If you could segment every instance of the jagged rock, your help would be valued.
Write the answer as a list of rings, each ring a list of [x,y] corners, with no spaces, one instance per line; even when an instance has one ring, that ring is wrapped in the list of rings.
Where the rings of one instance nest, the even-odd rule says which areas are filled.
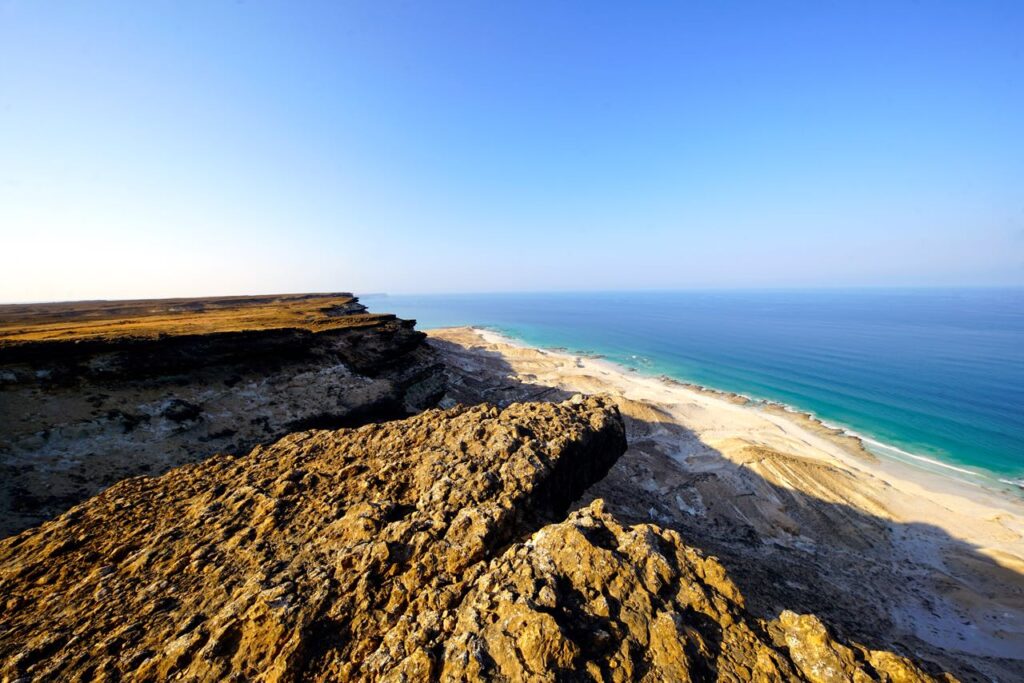
[[[487,406],[427,412],[412,418],[350,430],[300,432],[241,457],[217,456],[157,477],[127,479],[40,527],[0,541],[0,672],[5,680],[266,680],[427,679],[439,673],[441,647],[457,627],[462,599],[504,547],[563,515],[573,500],[604,473],[625,449],[624,429],[616,407],[607,399],[577,397],[561,404],[517,404],[502,410]]]
[[[7,680],[178,680],[599,681],[932,681],[936,679],[904,657],[837,641],[817,618],[784,611],[776,620],[758,620],[746,612],[742,595],[718,562],[687,546],[679,533],[648,524],[623,526],[597,501],[565,518],[565,512],[586,487],[604,475],[626,447],[622,420],[610,399],[574,397],[562,403],[461,407],[353,430],[300,432],[239,458],[220,455],[155,478],[127,479],[49,523],[0,542],[0,674]]]
[[[1014,599],[1021,581],[1010,565],[1003,569],[974,550],[956,550],[958,542],[943,546],[944,533],[922,533],[926,526],[889,523],[872,490],[842,468],[763,446],[748,445],[742,452],[732,444],[733,463],[670,413],[687,412],[685,392],[666,387],[668,393],[655,400],[631,389],[616,391],[615,397],[626,424],[629,449],[606,476],[587,491],[574,509],[602,497],[613,515],[623,524],[653,523],[677,531],[688,544],[719,559],[743,594],[749,614],[770,620],[786,609],[817,616],[834,632],[878,650],[897,650],[970,682],[1024,681],[1024,668],[1015,656],[985,656],[994,635],[1006,634],[999,647],[1011,647]],[[614,390],[619,378],[609,382],[599,366],[577,373],[568,360],[537,349],[519,349],[465,327],[431,332],[428,343],[438,350],[449,376],[447,399],[469,404],[484,401],[505,405],[516,401],[561,400],[571,390]],[[974,561],[945,560],[941,570],[932,566],[932,557],[961,558],[966,553]],[[947,637],[922,639],[936,624]],[[715,439],[733,431],[724,424]]]
[[[114,482],[134,475],[157,474],[218,452],[241,454],[297,430],[357,426],[373,420],[401,417],[433,405],[444,391],[443,369],[412,322],[370,312],[350,294],[330,294],[0,306],[0,537],[50,518]]]
[[[505,681],[591,680],[596,681],[807,681],[825,683],[870,681],[915,682],[953,680],[947,676],[933,677],[904,657],[835,641],[817,617],[784,612],[773,621],[756,620],[745,611],[743,597],[718,562],[687,546],[678,533],[648,524],[624,527],[605,511],[599,499],[561,523],[545,526],[525,542],[511,547],[483,571],[459,607],[455,631],[445,643],[445,660],[441,676],[442,681],[496,680]]]

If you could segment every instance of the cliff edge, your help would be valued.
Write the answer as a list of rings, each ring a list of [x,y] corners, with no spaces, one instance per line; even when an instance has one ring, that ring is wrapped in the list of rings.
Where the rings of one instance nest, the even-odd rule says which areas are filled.
[[[0,543],[0,593],[6,602],[0,616],[0,659],[6,679],[86,680],[128,678],[135,680],[311,679],[326,680],[373,678],[403,671],[417,679],[429,672],[455,622],[455,611],[469,587],[502,548],[562,515],[589,484],[602,476],[625,448],[624,429],[615,407],[596,398],[561,404],[521,404],[502,411],[484,406],[427,412],[412,418],[353,430],[300,432],[240,458],[220,456],[155,477],[122,481],[59,518]]]
[[[240,458],[220,456],[155,477],[130,478],[36,529],[0,541],[0,667],[5,680],[162,680],[619,681],[790,680],[829,683],[843,681],[929,681],[936,680],[906,658],[835,641],[816,618],[787,613],[767,622],[748,615],[742,597],[717,561],[689,548],[678,534],[652,525],[623,526],[597,502],[565,519],[565,512],[588,486],[602,477],[626,448],[623,421],[611,399],[576,396],[566,402],[460,407],[355,429],[298,432]]]
[[[444,391],[442,369],[413,322],[370,312],[349,293],[135,301],[110,301],[0,306],[0,536],[9,535],[50,518],[117,481],[134,476],[160,473],[218,452],[238,455],[300,429],[354,426],[376,420],[403,417],[432,405]]]

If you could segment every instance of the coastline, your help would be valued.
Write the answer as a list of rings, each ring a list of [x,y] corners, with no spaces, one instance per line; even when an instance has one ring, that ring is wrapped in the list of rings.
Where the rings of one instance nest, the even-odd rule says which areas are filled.
[[[244,315],[260,304],[293,309],[282,297],[191,301],[187,314],[206,334],[145,335],[165,325],[167,302],[148,302],[127,337],[107,332],[100,348],[35,340],[6,355],[5,401],[23,411],[7,428],[45,429],[21,439],[23,471],[36,473],[40,493],[86,479],[73,471],[38,466],[76,457],[101,491],[69,510],[38,508],[49,520],[0,542],[0,581],[7,596],[0,637],[3,678],[86,677],[99,670],[123,677],[223,677],[267,668],[286,677],[527,678],[576,671],[603,678],[819,679],[824,669],[830,678],[987,681],[1024,679],[1024,662],[1001,656],[1016,644],[1004,632],[982,644],[991,660],[973,662],[885,632],[891,620],[859,598],[902,593],[865,555],[891,531],[843,507],[846,501],[874,510],[867,498],[820,503],[794,498],[768,481],[774,471],[836,491],[852,488],[835,471],[742,439],[715,438],[673,412],[681,400],[721,422],[719,437],[744,435],[735,417],[754,415],[747,400],[646,378],[569,354],[556,355],[462,328],[428,338],[409,321],[383,315],[367,320],[354,300],[340,308],[301,294],[308,330],[266,330]],[[238,444],[189,459],[216,439],[239,438],[246,423],[262,430],[247,453]],[[22,478],[6,488],[13,511],[31,500]],[[111,463],[138,464],[145,476],[109,476]],[[821,425],[806,422],[807,438],[839,437]],[[216,327],[237,323],[256,329],[221,336]],[[857,600],[835,594],[838,585],[857,588]],[[117,316],[77,303],[78,314]],[[942,615],[953,630],[961,616]]]
[[[755,594],[767,571],[787,578],[765,589],[766,611],[797,602],[819,610],[835,609],[832,617],[861,633],[891,633],[892,640],[942,652],[1024,661],[1024,501],[1010,492],[875,453],[865,438],[788,406],[642,373],[600,357],[535,347],[490,329],[464,327],[426,330],[435,343],[450,343],[448,363],[465,366],[464,384],[490,382],[488,391],[517,400],[548,400],[549,392],[605,393],[615,398],[630,427],[630,453],[581,505],[596,497],[611,499],[619,513],[676,527],[731,563],[730,572],[748,571]],[[876,616],[852,615],[845,602],[877,602]]]
[[[676,379],[667,375],[659,375],[658,379],[671,384],[722,398],[731,402],[779,414],[802,423],[806,427],[824,434],[829,438],[871,460],[886,460],[904,465],[915,471],[952,479],[960,483],[978,487],[995,494],[1008,496],[1014,501],[1024,501],[1024,481],[1004,478],[995,473],[978,468],[955,465],[908,451],[901,447],[861,433],[850,427],[828,421],[808,410],[771,399],[757,397]],[[511,341],[519,341],[507,335],[495,333]],[[611,362],[616,366],[629,372],[634,370]]]
[[[994,474],[949,464],[908,452],[901,448],[859,433],[848,427],[829,423],[809,411],[774,400],[761,398],[676,379],[664,374],[654,375],[615,362],[599,354],[539,347],[500,331],[484,327],[466,326],[491,343],[509,345],[565,358],[587,365],[601,366],[628,379],[653,380],[669,386],[719,399],[740,407],[766,412],[797,423],[802,427],[822,436],[850,455],[877,466],[876,476],[888,470],[887,475],[921,485],[925,491],[959,494],[972,499],[978,490],[986,499],[990,496],[1007,504],[1009,509],[1022,516],[1021,535],[1024,540],[1024,497],[1018,496],[1019,486]],[[893,457],[892,452],[899,453],[904,457]],[[970,475],[970,479],[952,473]],[[959,490],[962,485],[971,488]],[[428,334],[436,330],[426,329]]]
[[[1024,504],[1024,477],[1011,479],[981,468],[948,463],[931,457],[913,453],[898,445],[884,442],[881,438],[866,434],[846,425],[831,422],[817,415],[812,411],[780,401],[675,378],[667,374],[652,374],[638,368],[616,362],[599,353],[560,347],[538,346],[499,329],[484,326],[464,325],[493,341],[571,358],[581,358],[584,362],[605,364],[616,371],[631,376],[655,379],[670,385],[722,399],[732,403],[779,414],[789,419],[798,421],[808,428],[825,435],[839,445],[869,460],[886,460],[901,464],[916,472],[951,479]],[[434,328],[438,330],[461,328]],[[431,328],[424,328],[428,334]]]

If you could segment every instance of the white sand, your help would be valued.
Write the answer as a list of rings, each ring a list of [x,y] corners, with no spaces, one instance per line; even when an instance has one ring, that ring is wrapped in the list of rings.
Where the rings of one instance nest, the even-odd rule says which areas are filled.
[[[647,481],[633,482],[638,488],[674,498],[680,519],[710,514],[709,498],[718,512],[727,509],[774,543],[804,550],[836,537],[836,548],[846,543],[854,557],[866,538],[884,538],[885,551],[864,551],[873,564],[896,576],[906,575],[916,597],[893,600],[887,611],[897,630],[913,634],[935,647],[979,655],[1024,659],[1024,500],[897,461],[869,456],[855,439],[845,438],[803,414],[745,402],[736,397],[638,374],[606,361],[528,347],[490,331],[466,328],[431,331],[432,338],[446,340],[493,361],[516,382],[554,387],[571,392],[606,393],[616,397],[624,414],[636,420],[630,448],[642,449],[646,458],[655,451],[672,462],[668,466],[649,461],[636,471],[653,472]],[[713,472],[717,488],[680,487],[673,495],[667,480]],[[817,523],[778,492],[781,488],[800,493],[799,499],[820,505],[818,517],[832,521]],[[864,514],[857,522],[844,521],[843,509]],[[888,600],[884,585],[879,588],[878,600]]]

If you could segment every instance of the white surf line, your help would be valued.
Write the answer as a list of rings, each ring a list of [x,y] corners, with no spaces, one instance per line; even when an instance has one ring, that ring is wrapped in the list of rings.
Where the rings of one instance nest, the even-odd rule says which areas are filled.
[[[772,399],[759,398],[740,392],[730,392],[702,384],[676,379],[663,373],[659,376],[646,374],[640,369],[640,378],[651,381],[658,381],[663,377],[686,388],[703,390],[720,395],[723,399],[728,396],[737,396],[751,403],[778,406],[787,412],[811,418],[827,428],[835,430],[846,436],[860,439],[873,453],[891,461],[912,466],[933,474],[943,474],[934,468],[947,471],[946,476],[987,490],[1006,491],[1003,487],[993,485],[1000,483],[1024,490],[1024,479],[1014,480],[1001,478],[997,475],[954,465],[913,453],[863,434],[847,426],[826,421],[812,412]],[[502,343],[521,349],[535,350],[573,360],[580,355],[561,351],[543,350],[525,341],[491,329],[468,326],[479,334],[489,343]],[[615,367],[619,374],[628,381],[640,379],[630,372],[631,368],[603,357],[596,359],[587,359],[592,362],[599,361]],[[948,471],[970,476],[973,480],[948,474]],[[986,487],[982,482],[991,485]]]

